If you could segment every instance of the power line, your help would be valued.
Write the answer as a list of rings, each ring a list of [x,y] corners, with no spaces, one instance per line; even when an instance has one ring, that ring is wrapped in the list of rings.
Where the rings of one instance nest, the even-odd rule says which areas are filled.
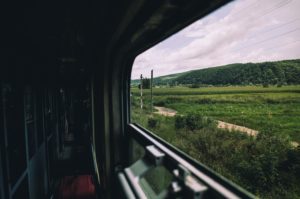
[[[232,17],[233,16],[237,14],[242,12],[242,11],[247,9],[251,7],[256,4],[259,0],[255,1],[254,3],[250,4],[247,6],[237,11],[232,13]]]
[[[275,27],[275,28],[268,29],[267,31],[262,32],[262,31],[255,34],[264,34],[270,32],[274,30],[279,29],[283,27],[291,24],[297,21],[299,21],[300,18],[295,18],[297,19],[294,19],[288,22]],[[255,37],[257,36],[252,36],[247,39],[250,39]]]
[[[299,40],[297,40],[284,44],[273,46],[269,48],[265,49],[264,50],[264,51],[271,50],[273,49],[278,48],[292,44],[295,44],[296,42],[300,42],[300,38]]]
[[[271,13],[280,8],[286,5],[287,5],[293,1],[291,0],[285,0],[281,1],[273,6],[269,7],[271,8],[266,8],[270,10],[264,11],[264,8],[260,11],[265,12],[260,16],[256,18],[261,18],[261,17]],[[237,14],[242,12],[243,10],[247,10],[243,13],[246,13],[248,8],[257,3],[256,1],[255,3],[251,4],[250,5],[245,7],[246,8],[239,9],[241,10],[234,12],[236,13],[232,13],[232,16],[238,15]],[[246,16],[244,17],[239,17],[238,20],[250,18],[251,17]],[[254,7],[260,6],[258,5]]]
[[[271,11],[264,13],[266,14],[264,14],[259,17],[262,17],[271,13],[278,9],[287,5],[292,2],[292,0],[288,0],[288,2],[287,0],[285,4],[284,1],[280,3],[276,6],[274,6],[276,7],[270,10]]]
[[[300,30],[299,26],[298,28],[291,30],[287,32],[281,33],[283,34],[276,35],[274,36],[261,41],[251,44],[247,46],[242,47],[235,50],[242,50],[251,46],[257,45],[273,39],[275,39],[279,37],[281,37],[287,34],[294,32],[298,30]]]

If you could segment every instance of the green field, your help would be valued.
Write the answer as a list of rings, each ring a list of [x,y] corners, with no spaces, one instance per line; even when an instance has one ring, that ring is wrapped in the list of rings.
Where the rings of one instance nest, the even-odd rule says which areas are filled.
[[[260,131],[271,131],[277,134],[284,134],[290,136],[293,141],[300,142],[300,86],[288,86],[279,88],[275,87],[266,88],[250,86],[244,87],[214,87],[194,89],[184,87],[170,88],[153,88],[154,98],[154,105],[167,107],[176,110],[180,114],[185,114],[191,111],[199,112],[205,116],[209,116],[217,120],[221,120],[227,122],[248,127],[249,128]],[[150,103],[149,98],[149,91],[145,90],[144,95],[146,107]],[[136,89],[132,89],[134,97],[138,98],[139,91]]]
[[[154,105],[173,109],[178,112],[176,117],[167,117],[151,113],[149,90],[144,90],[144,110],[139,109],[139,91],[136,87],[131,90],[132,122],[139,123],[199,161],[207,165],[231,180],[257,195],[263,198],[300,198],[299,182],[300,170],[300,149],[291,146],[291,141],[300,143],[300,86],[289,86],[264,88],[260,86],[232,86],[228,87],[210,87],[193,89],[185,87],[163,88],[153,88],[153,99]],[[223,129],[218,129],[213,121],[220,120],[260,131],[257,137],[251,137],[239,132],[229,132]],[[183,119],[190,122],[179,128],[175,123]],[[195,121],[202,124],[191,128]]]

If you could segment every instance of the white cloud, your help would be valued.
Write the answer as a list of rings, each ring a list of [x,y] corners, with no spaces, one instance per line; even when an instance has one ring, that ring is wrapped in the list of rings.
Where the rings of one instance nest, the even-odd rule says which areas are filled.
[[[183,30],[138,56],[135,61],[133,67],[132,78],[136,78],[141,74],[150,74],[150,70],[154,69],[155,75],[157,76],[195,69],[240,62],[253,62],[270,61],[284,59],[300,58],[300,22],[300,17],[299,13],[300,7],[300,0],[239,0],[229,4],[204,18],[197,21]]]

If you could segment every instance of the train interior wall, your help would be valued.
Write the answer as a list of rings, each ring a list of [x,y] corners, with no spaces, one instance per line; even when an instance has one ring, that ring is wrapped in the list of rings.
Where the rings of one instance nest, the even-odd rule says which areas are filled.
[[[189,24],[227,2],[229,0],[179,1],[133,1],[129,0],[119,1],[36,1],[8,2],[2,7],[1,46],[4,50],[0,55],[0,77],[0,198],[10,199],[27,198],[35,199],[48,198],[55,194],[63,177],[75,175],[88,175],[94,177],[93,181],[97,192],[103,194],[104,198],[113,198],[117,191],[117,179],[115,174],[118,169],[128,165],[129,151],[127,146],[128,136],[126,132],[130,119],[128,102],[130,70],[135,57],[158,42],[168,37]]]
[[[0,156],[0,182],[1,198],[7,198],[12,199],[25,198],[37,199],[49,197],[57,192],[60,180],[65,176],[80,175],[91,175],[92,173],[90,146],[92,137],[91,128],[91,91],[88,83],[80,88],[44,87],[39,87],[35,85],[22,85],[9,82],[1,83],[1,105]]]

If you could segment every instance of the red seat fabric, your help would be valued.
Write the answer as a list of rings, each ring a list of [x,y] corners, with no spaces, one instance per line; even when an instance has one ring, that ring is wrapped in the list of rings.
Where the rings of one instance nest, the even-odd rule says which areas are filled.
[[[62,179],[59,188],[58,199],[96,199],[95,187],[92,180],[92,176],[90,175],[81,175],[77,176],[67,176]]]

